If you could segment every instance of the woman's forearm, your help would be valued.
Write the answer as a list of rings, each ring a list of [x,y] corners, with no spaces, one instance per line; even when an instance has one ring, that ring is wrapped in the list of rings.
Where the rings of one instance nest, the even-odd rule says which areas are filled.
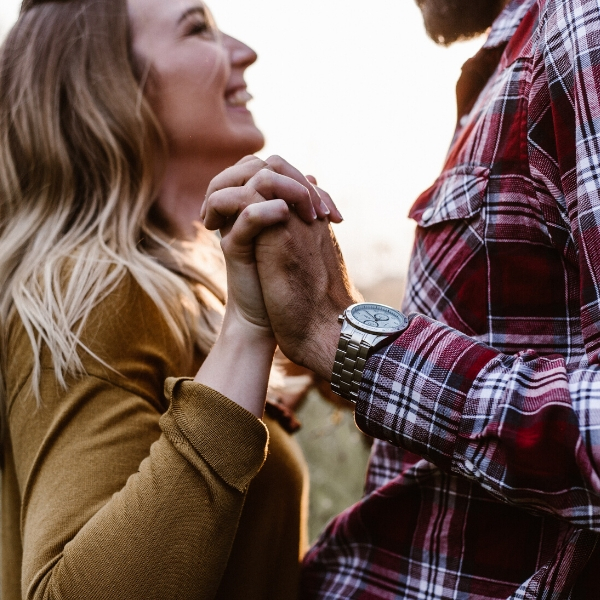
[[[266,334],[263,328],[256,327],[246,322],[236,314],[235,310],[228,310],[224,320],[221,332],[211,351],[196,375],[195,381],[211,388],[225,396],[259,418],[263,416],[266,393],[276,343],[273,336]]]

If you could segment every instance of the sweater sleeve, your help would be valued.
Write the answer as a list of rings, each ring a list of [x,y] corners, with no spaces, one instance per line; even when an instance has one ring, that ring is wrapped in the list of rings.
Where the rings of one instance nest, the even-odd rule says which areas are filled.
[[[50,361],[43,359],[40,387],[41,402],[37,403],[27,377],[27,346],[22,331],[14,337],[12,375],[9,379],[8,435],[21,502],[20,525],[22,545],[21,597],[28,600],[88,600],[213,599],[229,558],[249,484],[264,464],[268,445],[268,431],[263,422],[216,391],[187,379],[166,379],[164,400],[160,380],[182,368],[167,358],[174,353],[166,331],[150,301],[134,289],[114,298],[94,316],[86,333],[90,348],[115,368],[114,372],[88,360],[88,375],[71,379],[66,390],[58,384]]]
[[[187,380],[168,380],[167,391],[172,405],[163,417],[146,401],[97,377],[86,377],[54,403],[46,397],[43,406],[36,411],[33,398],[19,398],[10,415],[10,429],[22,495],[21,525],[23,546],[22,596],[28,599],[116,599],[213,598],[228,560],[248,485],[264,461],[268,435],[263,423],[215,391]]]

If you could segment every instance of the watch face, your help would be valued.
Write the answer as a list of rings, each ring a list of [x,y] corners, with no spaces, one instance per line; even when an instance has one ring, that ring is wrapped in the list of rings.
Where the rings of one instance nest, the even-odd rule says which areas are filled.
[[[367,331],[384,335],[401,331],[407,327],[408,321],[407,317],[400,312],[390,307],[384,305],[373,303],[361,303],[350,307],[346,313],[349,321],[355,326]]]

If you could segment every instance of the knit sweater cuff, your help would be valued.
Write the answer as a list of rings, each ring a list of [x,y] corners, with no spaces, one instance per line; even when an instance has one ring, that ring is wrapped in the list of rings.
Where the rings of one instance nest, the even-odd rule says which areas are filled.
[[[177,449],[183,455],[193,464],[200,459],[207,464],[230,486],[241,492],[245,491],[252,480],[260,470],[266,458],[269,437],[267,428],[262,421],[215,390],[186,378],[168,378],[165,382],[165,396],[170,402],[170,409],[161,417],[160,425],[165,435]]]

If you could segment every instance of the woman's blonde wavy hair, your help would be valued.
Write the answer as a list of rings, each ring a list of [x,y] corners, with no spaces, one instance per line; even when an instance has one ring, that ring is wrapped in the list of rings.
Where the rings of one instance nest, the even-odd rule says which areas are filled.
[[[218,243],[207,231],[201,243],[188,247],[170,242],[150,217],[166,155],[166,141],[156,118],[143,96],[143,83],[149,69],[133,57],[126,0],[57,0],[48,2],[24,2],[21,14],[0,50],[0,319],[2,360],[6,360],[6,334],[8,321],[18,314],[31,341],[35,358],[32,382],[39,400],[40,355],[43,344],[49,348],[58,381],[64,386],[67,376],[82,374],[81,352],[91,352],[80,342],[80,334],[93,308],[113,291],[126,274],[130,274],[157,305],[184,352],[196,345],[206,353],[218,335],[225,298],[224,266]],[[220,300],[216,303],[196,297],[189,280]]]

